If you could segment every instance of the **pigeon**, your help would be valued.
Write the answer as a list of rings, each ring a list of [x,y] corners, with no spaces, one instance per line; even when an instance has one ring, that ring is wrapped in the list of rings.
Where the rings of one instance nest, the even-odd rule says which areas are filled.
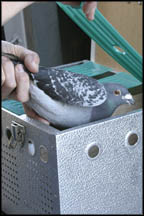
[[[15,56],[8,54],[3,54],[12,60],[15,65],[19,63],[23,64],[24,70],[29,74],[30,78],[30,100],[26,104],[36,112],[40,116],[49,121],[51,125],[59,129],[65,129],[81,125],[95,121],[110,117],[112,115],[116,108],[123,104],[134,104],[134,100],[128,89],[120,84],[116,83],[102,83],[95,79],[82,74],[75,73],[67,70],[54,68],[55,67],[47,67],[39,66],[39,72],[34,74],[30,72],[25,68],[24,63]]]

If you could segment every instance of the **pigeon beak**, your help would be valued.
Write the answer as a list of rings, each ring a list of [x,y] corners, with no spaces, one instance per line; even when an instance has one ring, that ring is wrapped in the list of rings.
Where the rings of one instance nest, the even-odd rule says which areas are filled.
[[[135,103],[135,101],[130,93],[128,94],[127,94],[121,98],[124,99],[126,102],[127,103],[130,105],[136,104]]]

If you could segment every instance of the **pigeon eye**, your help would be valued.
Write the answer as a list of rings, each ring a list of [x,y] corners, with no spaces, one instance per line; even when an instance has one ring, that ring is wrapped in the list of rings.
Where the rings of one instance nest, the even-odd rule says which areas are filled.
[[[114,94],[117,96],[121,95],[121,91],[120,90],[116,90],[115,89]]]

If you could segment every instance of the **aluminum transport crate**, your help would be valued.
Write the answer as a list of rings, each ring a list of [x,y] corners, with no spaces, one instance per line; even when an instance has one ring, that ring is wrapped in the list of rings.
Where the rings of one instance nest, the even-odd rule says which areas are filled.
[[[17,114],[3,105],[2,114],[2,210],[7,214],[104,214],[142,214],[142,108],[134,109],[109,118],[61,131],[53,127],[29,118],[23,113]],[[89,76],[93,76],[103,82],[107,80],[114,79],[123,82],[121,73],[115,74],[111,71],[107,71],[105,67],[98,70],[99,65],[88,61],[83,61],[67,65],[59,66],[61,67],[76,71],[79,66],[79,71],[91,65],[91,68]],[[129,74],[123,73],[129,87],[130,91],[138,92],[141,83]]]

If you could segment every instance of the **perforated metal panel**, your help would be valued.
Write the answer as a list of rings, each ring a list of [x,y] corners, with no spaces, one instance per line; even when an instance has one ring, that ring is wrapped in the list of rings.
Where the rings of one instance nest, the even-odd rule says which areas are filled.
[[[51,214],[54,212],[54,207],[53,205],[55,201],[53,191],[53,183],[54,179],[50,176],[50,170],[46,171],[48,172],[40,175],[40,173],[44,173],[41,171],[39,173],[39,165],[36,161],[29,159],[25,165],[24,171],[24,175],[25,181],[29,182],[29,183],[25,189],[23,196],[24,196],[24,205],[32,209],[34,213]],[[34,190],[34,196],[31,196],[31,192],[32,194]]]
[[[2,199],[4,199],[8,200],[11,204],[16,206],[19,204],[20,198],[20,194],[19,187],[17,163],[17,158],[15,152],[10,152],[8,147],[7,143],[3,143],[2,154]]]
[[[60,212],[58,181],[57,161],[56,154],[56,150],[55,139],[54,135],[52,135],[49,129],[49,138],[47,137],[47,133],[43,128],[33,127],[30,123],[21,120],[10,112],[3,112],[3,120],[2,143],[2,208],[5,213],[9,214],[55,214]],[[24,125],[26,129],[26,133],[25,142],[23,146],[17,145],[16,148],[10,148],[8,145],[8,140],[6,134],[6,128],[10,128],[12,120]],[[34,145],[35,149],[35,154],[31,155],[29,151],[29,144],[30,140]],[[48,161],[45,161],[44,155],[42,155],[41,149],[42,147],[47,150],[48,156]]]

